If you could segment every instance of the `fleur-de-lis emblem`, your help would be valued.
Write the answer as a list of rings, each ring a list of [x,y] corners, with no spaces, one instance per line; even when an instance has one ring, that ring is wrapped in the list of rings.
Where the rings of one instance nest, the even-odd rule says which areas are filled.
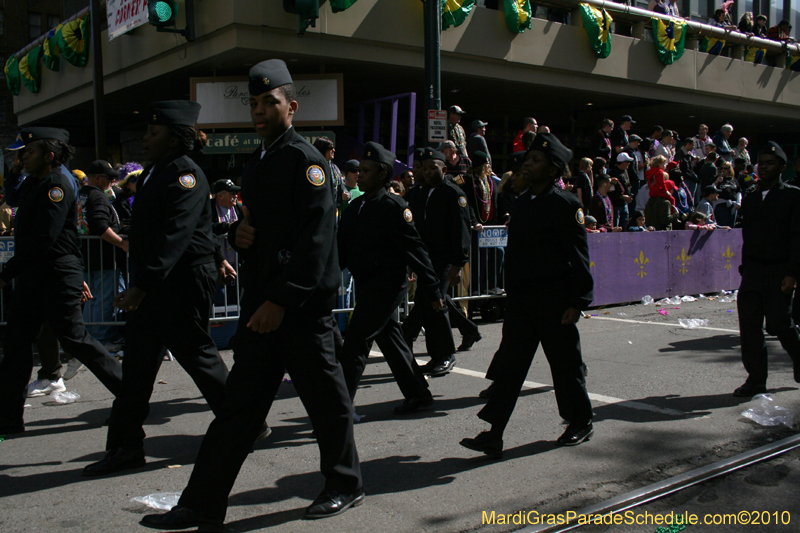
[[[726,246],[726,250],[722,255],[726,260],[726,264],[725,266],[726,270],[730,270],[732,268],[731,259],[736,255],[730,251],[730,246]]]
[[[682,248],[681,255],[677,256],[677,261],[680,262],[681,267],[679,270],[684,276],[688,271],[687,266],[691,259],[690,255],[686,254],[685,248]]]
[[[589,268],[592,268],[596,266],[595,262],[593,261],[591,261],[589,266],[591,267]]]
[[[645,257],[643,251],[640,251],[639,256],[633,261],[639,265],[639,272],[636,273],[636,275],[643,279],[647,274],[645,270],[645,264],[649,263],[649,259]]]

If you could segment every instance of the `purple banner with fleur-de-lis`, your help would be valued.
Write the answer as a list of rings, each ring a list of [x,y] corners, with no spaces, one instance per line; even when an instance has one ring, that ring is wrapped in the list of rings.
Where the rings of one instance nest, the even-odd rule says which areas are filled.
[[[594,306],[640,301],[646,294],[656,299],[678,295],[706,293],[738,289],[741,279],[738,269],[741,262],[742,236],[740,230],[692,231],[687,230],[638,233],[612,233],[588,235],[591,269],[594,279]]]

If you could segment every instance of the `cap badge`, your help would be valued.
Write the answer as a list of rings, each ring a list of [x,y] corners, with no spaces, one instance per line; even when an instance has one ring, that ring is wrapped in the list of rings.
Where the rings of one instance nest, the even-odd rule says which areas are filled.
[[[265,85],[269,85],[270,81],[268,78],[264,77],[262,80],[263,84]]]
[[[189,189],[195,187],[196,183],[195,177],[191,174],[184,174],[179,177],[179,182],[182,187]]]
[[[579,208],[576,213],[576,220],[580,225],[584,225],[585,223],[585,217],[582,209]]]
[[[466,197],[462,196],[460,196],[458,200],[458,204],[463,208],[467,206],[467,201]]]
[[[406,208],[403,213],[403,217],[405,221],[409,223],[412,222],[413,218],[412,211],[411,213],[410,209]]]
[[[28,139],[30,140],[33,136],[33,134],[32,133],[28,133]]]
[[[312,165],[307,170],[307,178],[310,183],[315,186],[322,186],[325,182],[325,175],[323,170],[320,166]]]
[[[157,122],[158,118],[156,114],[155,113],[152,117],[153,122]]]
[[[542,147],[546,147],[548,146],[548,142],[546,141],[545,140],[542,144]]]
[[[54,202],[58,202],[62,201],[64,197],[64,193],[62,189],[58,187],[54,187],[49,190],[48,195],[49,199]]]

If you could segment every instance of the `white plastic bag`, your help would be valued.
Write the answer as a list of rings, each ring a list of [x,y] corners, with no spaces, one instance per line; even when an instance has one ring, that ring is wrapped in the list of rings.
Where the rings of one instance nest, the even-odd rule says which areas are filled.
[[[641,301],[643,305],[649,305],[654,303],[654,302],[653,298],[649,295],[647,295],[643,297]]]
[[[751,403],[751,407],[741,413],[741,415],[763,426],[770,427],[778,426],[782,424],[792,429],[794,422],[794,415],[790,410],[777,404],[772,394],[758,394],[753,399]]]
[[[60,404],[68,404],[76,402],[81,397],[78,393],[70,391],[53,391],[50,395],[50,397],[55,403]]]
[[[690,295],[686,295],[682,297],[681,298],[681,302],[692,302],[697,301],[697,298],[694,297]]]
[[[709,323],[708,319],[679,319],[679,323],[683,328],[688,329],[696,329],[702,327],[708,327]]]
[[[130,501],[138,502],[154,509],[170,511],[175,506],[177,505],[181,495],[181,493],[164,493],[160,492],[140,497],[135,497]]]
[[[679,305],[683,302],[682,301],[680,296],[675,296],[666,300],[671,305]]]

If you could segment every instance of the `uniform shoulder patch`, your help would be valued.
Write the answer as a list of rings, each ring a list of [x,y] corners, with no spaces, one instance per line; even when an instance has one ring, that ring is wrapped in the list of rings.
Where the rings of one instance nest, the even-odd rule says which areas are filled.
[[[48,195],[49,199],[54,202],[61,202],[64,197],[64,191],[58,187],[54,187],[49,190]]]
[[[405,208],[403,212],[403,217],[405,221],[409,223],[413,221],[413,216],[411,211],[409,208]]]
[[[317,186],[322,186],[325,182],[325,175],[324,171],[321,167],[316,165],[312,165],[307,169],[306,176],[308,180],[312,185]]]
[[[196,179],[194,175],[190,174],[184,174],[179,177],[179,182],[182,187],[189,189],[195,187],[196,183]]]
[[[467,206],[467,200],[465,196],[460,196],[458,199],[458,204],[463,208]]]
[[[585,217],[582,209],[580,207],[576,212],[575,216],[576,220],[579,224],[584,225],[585,223]]]

